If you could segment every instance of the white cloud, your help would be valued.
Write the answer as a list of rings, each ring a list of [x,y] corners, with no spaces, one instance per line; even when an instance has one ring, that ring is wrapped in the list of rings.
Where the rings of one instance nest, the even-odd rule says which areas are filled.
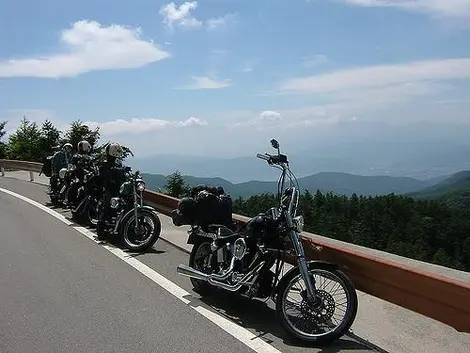
[[[254,66],[249,63],[246,63],[243,67],[241,71],[247,73],[252,72],[254,70]]]
[[[331,93],[361,89],[380,89],[389,87],[395,85],[429,82],[443,80],[470,79],[470,58],[459,58],[457,59],[449,59],[425,61],[419,61],[402,64],[388,65],[381,65],[348,69],[325,74],[289,79],[281,84],[280,91],[286,92],[309,93]]]
[[[253,60],[247,61],[244,63],[243,64],[241,71],[247,73],[251,72],[253,71],[255,67],[260,61],[259,59],[255,59]]]
[[[302,66],[305,68],[309,68],[324,64],[328,62],[328,59],[325,55],[321,54],[317,54],[313,56],[303,57],[302,60]]]
[[[188,1],[177,7],[174,2],[169,3],[161,7],[159,13],[164,17],[163,22],[171,29],[173,29],[175,25],[180,27],[193,28],[198,28],[202,26],[202,22],[196,19],[191,15],[191,11],[196,9],[198,5],[197,1]]]
[[[168,128],[187,128],[207,125],[206,121],[195,117],[191,117],[184,121],[174,121],[152,118],[133,118],[129,120],[119,119],[112,121],[102,122],[90,121],[83,123],[93,128],[99,127],[102,135],[110,136],[120,134],[140,134],[152,131],[162,130]]]
[[[259,118],[262,120],[278,120],[282,119],[281,114],[275,111],[267,110],[268,111],[264,111],[261,113]]]
[[[238,15],[236,13],[232,13],[230,14],[226,14],[217,18],[209,19],[206,23],[207,30],[212,31],[220,29],[225,28],[231,24],[235,23]]]
[[[337,1],[341,1],[348,4],[366,7],[392,7],[410,11],[426,13],[439,16],[462,17],[470,16],[470,0],[335,0]]]
[[[193,83],[187,86],[182,87],[179,89],[189,90],[212,89],[219,89],[228,87],[232,86],[231,80],[227,80],[219,81],[206,76],[192,76]]]
[[[200,20],[193,16],[192,12],[198,8],[198,1],[187,1],[178,6],[173,2],[167,4],[161,7],[159,13],[163,18],[163,23],[172,31],[176,26],[188,29],[198,29],[205,26],[208,31],[213,31],[227,26],[236,22],[237,13],[231,13],[209,19],[206,21]]]
[[[151,41],[146,41],[140,38],[141,32],[140,28],[130,28],[118,25],[112,25],[105,27],[95,21],[84,20],[73,23],[72,27],[61,32],[60,39],[66,50],[62,52],[45,55],[37,55],[32,58],[25,58],[0,61],[0,77],[34,77],[49,78],[74,77],[87,72],[102,70],[138,68],[154,62],[168,58],[170,54],[161,49]]]
[[[269,127],[273,127],[278,126],[282,119],[282,117],[280,113],[276,111],[270,110],[263,111],[257,116],[249,120],[235,123],[230,126],[236,128],[241,127],[252,126]]]

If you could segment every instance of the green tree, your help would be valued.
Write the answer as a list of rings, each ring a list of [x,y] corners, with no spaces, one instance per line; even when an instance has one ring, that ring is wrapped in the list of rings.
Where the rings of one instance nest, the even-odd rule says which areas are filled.
[[[41,134],[40,145],[41,153],[43,158],[53,153],[53,148],[59,144],[60,140],[60,132],[50,121],[46,120],[43,124],[41,130]]]
[[[305,230],[310,232],[403,256],[452,268],[470,271],[470,210],[449,208],[445,203],[434,200],[415,200],[409,197],[397,195],[389,195],[373,197],[367,197],[355,195],[348,197],[318,191],[313,195],[309,192],[305,192],[301,197],[299,210],[305,220]],[[271,206],[275,205],[275,197],[271,194],[261,194],[245,199],[237,198],[233,204],[234,212],[251,217],[266,210]]]
[[[166,192],[165,193],[173,197],[179,198],[183,197],[189,193],[190,189],[189,185],[187,184],[182,176],[178,170],[171,174],[167,177],[167,183],[165,187]]]
[[[21,121],[20,125],[16,131],[9,137],[8,149],[10,158],[13,159],[31,161],[41,161],[41,150],[40,145],[41,135],[41,131],[35,122],[30,122],[25,116]]]
[[[5,159],[7,156],[7,144],[2,141],[1,140],[4,136],[6,134],[5,127],[6,123],[7,125],[7,121],[2,121],[4,122],[0,122],[0,155],[0,159]]]
[[[100,136],[99,127],[93,130],[79,120],[71,122],[69,129],[65,132],[64,137],[62,144],[68,142],[72,144],[75,151],[79,142],[83,140],[87,140],[93,148],[99,140]]]

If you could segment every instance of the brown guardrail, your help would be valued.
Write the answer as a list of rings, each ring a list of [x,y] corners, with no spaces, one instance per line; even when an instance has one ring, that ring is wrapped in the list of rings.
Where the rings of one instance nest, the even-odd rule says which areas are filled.
[[[357,289],[369,294],[426,316],[446,324],[461,332],[470,333],[470,282],[461,281],[437,274],[432,271],[425,271],[409,265],[410,260],[396,255],[397,261],[389,260],[382,256],[380,251],[365,248],[334,240],[303,231],[302,236],[306,254],[309,259],[319,259],[333,262],[339,265],[351,278]],[[178,199],[156,192],[145,190],[144,195],[145,201],[154,205],[159,212],[167,215],[178,206]],[[36,163],[0,160],[0,166],[10,166],[18,169],[29,170],[39,171]],[[234,213],[233,219],[242,223],[246,222],[249,218]],[[292,258],[289,262],[293,263]]]
[[[6,170],[10,169],[11,170],[21,170],[33,172],[40,172],[43,164],[41,163],[24,161],[0,159],[0,167]]]
[[[30,172],[30,181],[34,181],[34,177],[33,172],[41,172],[42,167],[42,163],[24,161],[16,160],[12,160],[0,159],[0,172],[1,176],[5,176],[5,171],[12,171],[21,170]]]

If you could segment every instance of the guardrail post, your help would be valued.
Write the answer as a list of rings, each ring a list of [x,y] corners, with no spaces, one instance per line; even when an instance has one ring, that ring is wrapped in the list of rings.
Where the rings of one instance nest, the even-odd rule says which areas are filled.
[[[3,178],[5,175],[5,170],[3,166],[1,168],[1,174]]]
[[[33,182],[34,180],[34,175],[32,171],[28,172],[30,173],[30,181]]]

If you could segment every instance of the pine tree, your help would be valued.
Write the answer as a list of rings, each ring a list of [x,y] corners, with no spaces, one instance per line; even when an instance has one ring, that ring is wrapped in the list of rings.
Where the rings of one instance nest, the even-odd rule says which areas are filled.
[[[6,134],[5,127],[6,123],[7,125],[7,121],[2,121],[4,122],[0,122],[0,159],[4,159],[7,158],[7,144],[1,140],[5,135]]]
[[[165,185],[166,193],[171,196],[173,197],[180,198],[188,194],[190,188],[187,184],[182,176],[178,170],[171,174],[167,177],[167,184]]]
[[[30,122],[25,116],[21,121],[19,128],[9,137],[9,146],[8,146],[10,158],[12,159],[41,162],[41,148],[40,144],[41,136],[41,131],[35,122]]]

